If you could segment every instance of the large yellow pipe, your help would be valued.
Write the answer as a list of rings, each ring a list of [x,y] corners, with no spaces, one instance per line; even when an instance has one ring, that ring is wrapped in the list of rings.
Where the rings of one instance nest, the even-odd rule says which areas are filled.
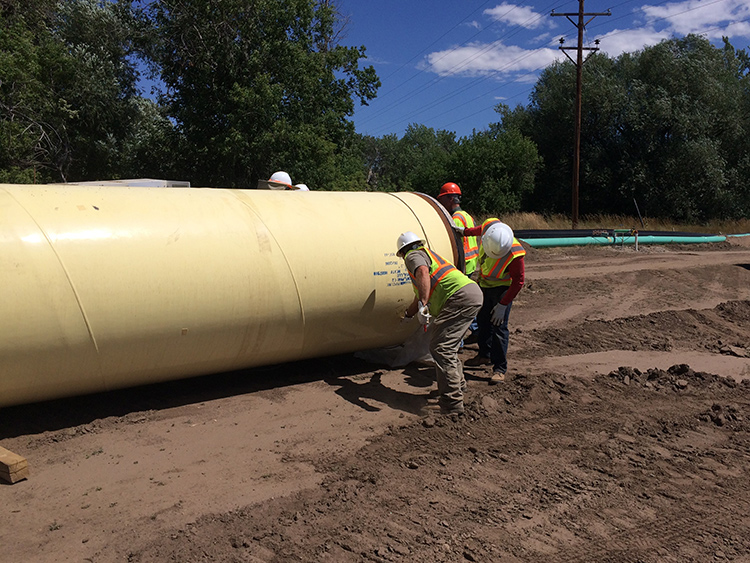
[[[195,188],[141,188],[114,186],[0,185],[0,286],[4,293],[0,318],[0,407],[237,369],[402,343],[415,328],[399,324],[400,315],[414,296],[406,269],[394,253],[397,236],[408,229],[424,236],[439,254],[459,260],[447,213],[430,197],[415,193],[305,192]]]

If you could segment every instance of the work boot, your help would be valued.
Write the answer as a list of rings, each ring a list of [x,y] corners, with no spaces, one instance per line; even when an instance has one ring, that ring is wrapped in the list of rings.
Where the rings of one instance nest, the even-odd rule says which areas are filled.
[[[438,404],[429,403],[422,408],[422,412],[425,416],[436,415],[438,414],[443,415],[464,415],[464,409],[463,404],[460,404],[449,407]]]
[[[489,381],[490,386],[491,385],[497,385],[495,384],[501,383],[505,381],[505,373],[499,372],[497,371],[493,371],[492,375]]]
[[[463,415],[465,411],[463,406],[462,404],[456,405],[452,407],[447,407],[441,406],[440,411],[441,415],[453,415],[451,414]]]
[[[464,337],[463,342],[464,345],[474,344],[478,342],[478,336],[477,332],[471,332],[466,336]]]
[[[480,366],[489,365],[492,363],[489,357],[478,354],[475,357],[467,359],[464,363],[465,366],[477,367]]]
[[[463,400],[459,400],[451,399],[445,396],[441,396],[439,403],[440,407],[440,412],[442,415],[459,414],[464,414],[464,405]]]

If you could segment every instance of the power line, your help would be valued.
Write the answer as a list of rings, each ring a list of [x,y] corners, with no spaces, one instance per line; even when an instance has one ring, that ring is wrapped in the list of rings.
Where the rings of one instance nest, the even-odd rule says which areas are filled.
[[[418,112],[410,114],[410,119],[425,112],[460,94],[469,89],[474,87],[480,83],[496,76],[509,67],[523,59],[531,56],[543,48],[540,48],[533,51],[529,51],[523,56],[515,59],[507,64],[506,66],[480,78],[474,80],[451,93],[444,95],[425,106]],[[509,85],[546,67],[546,64],[517,78],[499,86],[500,87]],[[382,129],[387,128],[402,121],[400,117],[399,119],[380,126],[374,131],[376,132]],[[484,94],[467,101],[471,102],[484,96]],[[443,115],[449,112],[445,112],[436,116]]]
[[[474,60],[493,49],[497,44],[502,44],[502,40],[519,32],[523,24],[531,24],[541,19],[545,15],[540,13],[536,16],[529,18],[514,29],[510,31],[491,43],[486,47],[460,63],[448,69],[449,74],[433,78],[428,84],[423,87],[414,89],[405,96],[383,108],[381,108],[374,114],[360,121],[360,124],[364,124],[378,117],[394,108],[406,102],[424,91],[425,89],[430,88],[443,80],[443,79],[468,65]],[[391,92],[417,76],[424,71],[420,71],[403,83],[390,90]],[[458,49],[452,49],[447,51],[444,55],[434,62],[441,60]],[[479,32],[471,37],[469,41],[475,37]],[[506,15],[512,11],[511,9],[503,15]],[[466,46],[466,41],[462,46]]]
[[[452,122],[446,124],[445,127],[448,127],[456,123],[458,123],[468,118],[479,114],[492,108],[498,104],[494,103],[492,105],[482,107],[481,109]],[[534,86],[523,91],[519,92],[508,98],[508,100],[519,97],[521,95],[532,91]],[[547,68],[543,66],[528,72],[520,77],[521,78],[532,75],[540,70]],[[750,17],[740,20],[733,20],[729,25],[733,25],[750,21]],[[703,30],[704,33],[725,28],[725,26],[716,26],[714,27]],[[507,85],[515,82],[519,82],[519,79],[513,81],[507,82],[503,85]],[[436,117],[450,113],[447,111],[435,116]],[[473,101],[484,96],[479,96],[469,101]],[[635,0],[627,0],[631,2]],[[670,0],[665,0],[665,2]]]
[[[456,24],[427,46],[422,49],[410,59],[405,62],[394,71],[384,77],[383,81],[398,73],[402,69],[417,58],[431,47],[437,43],[465,22],[476,12],[492,1],[493,0],[486,0],[485,2],[471,12],[462,20]],[[385,92],[381,98],[390,94],[420,74],[423,71],[420,71],[405,81]],[[475,37],[483,30],[480,30],[469,39]]]
[[[596,42],[597,46],[593,48],[583,46],[583,41],[586,25],[598,16],[610,16],[612,12],[584,13],[584,0],[579,0],[579,10],[577,14],[571,13],[556,14],[552,12],[551,16],[565,16],[578,30],[578,40],[575,48],[577,56],[575,61],[568,55],[566,51],[574,48],[564,47],[564,39],[560,39],[560,48],[576,67],[576,97],[574,131],[574,151],[572,185],[572,228],[577,229],[579,206],[579,176],[580,154],[581,121],[582,109],[582,68],[585,61],[583,57],[583,50],[594,52],[598,50],[598,39]],[[570,16],[577,16],[577,23]],[[585,17],[589,17],[588,21],[584,21]]]
[[[722,2],[727,0],[714,0],[714,1],[702,4],[671,15],[653,19],[652,22],[657,22],[671,19],[678,16]],[[621,30],[617,32],[609,34],[605,34],[606,37],[612,37],[629,31],[631,30]],[[664,0],[658,4],[650,5],[648,6],[651,7],[659,6],[669,2],[669,0]],[[615,21],[627,16],[622,16],[612,21]],[[595,28],[599,26],[591,26]]]
[[[497,105],[496,103],[488,107],[484,107],[481,109],[452,122],[445,125],[447,127],[465,120],[466,119],[487,111],[489,109],[493,108]],[[521,91],[505,99],[507,100],[511,100],[532,91],[533,87],[528,88],[528,89]],[[444,114],[438,114],[443,115],[449,112],[444,112]],[[543,66],[539,68],[544,68]]]
[[[360,124],[368,123],[384,115],[436,85],[445,79],[465,69],[475,60],[500,45],[503,40],[514,35],[523,29],[522,25],[518,25],[498,39],[447,69],[445,74],[436,76],[427,84],[409,92],[404,96],[382,108],[378,109],[376,113],[361,120]],[[534,53],[546,48],[547,44],[529,51],[507,63],[501,69],[495,70],[473,79],[463,86],[432,101],[417,112],[400,117],[376,127],[372,133],[376,133],[399,123],[404,123],[435,108],[445,102],[487,80],[497,77],[501,72]],[[666,21],[701,8],[717,4],[726,0],[713,0],[715,1],[690,8],[677,13],[650,20],[653,22]],[[519,82],[529,75],[539,71],[543,66],[528,72],[511,81],[504,83],[500,88]],[[492,106],[488,106],[468,116],[452,122],[448,125],[464,120],[469,117],[493,107],[497,103],[493,102]],[[623,7],[635,0],[626,0],[614,5],[613,8]],[[447,55],[456,51],[459,47],[449,50],[433,63],[443,59]],[[455,108],[435,114],[432,118],[441,116],[452,112]],[[718,29],[726,28],[726,26],[718,26],[703,30],[704,33]],[[486,92],[467,101],[466,103],[482,98],[490,92]],[[630,16],[633,12],[608,20],[615,21]],[[667,0],[649,5],[655,7],[667,3]],[[542,17],[537,16],[522,23],[527,24]],[[742,23],[747,20],[736,20],[727,25]],[[421,70],[407,80],[411,80],[425,71]],[[623,30],[604,37],[608,37],[629,31]],[[406,82],[396,85],[396,88],[403,86]],[[519,94],[515,94],[508,99],[516,98]],[[600,26],[590,26],[593,29]],[[439,39],[429,45],[434,45]],[[428,47],[419,52],[424,52]]]

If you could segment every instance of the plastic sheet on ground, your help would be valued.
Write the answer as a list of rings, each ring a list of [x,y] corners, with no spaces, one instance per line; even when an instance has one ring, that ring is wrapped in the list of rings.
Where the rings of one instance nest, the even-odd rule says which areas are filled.
[[[434,365],[434,362],[429,351],[429,343],[431,332],[431,326],[425,331],[421,327],[401,345],[380,348],[362,351],[355,353],[355,357],[359,358],[371,363],[386,365],[391,368],[397,368],[404,367],[411,363],[415,363],[425,365]]]

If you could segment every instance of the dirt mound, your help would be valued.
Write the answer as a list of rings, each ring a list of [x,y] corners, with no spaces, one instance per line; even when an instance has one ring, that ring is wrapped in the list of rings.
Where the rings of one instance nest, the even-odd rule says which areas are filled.
[[[750,506],[750,493],[746,491],[748,438],[745,421],[750,419],[750,386],[678,365],[666,370],[653,369],[643,373],[625,366],[590,383],[551,373],[535,378],[520,377],[470,402],[465,417],[425,419],[394,428],[352,456],[318,461],[318,470],[328,475],[320,488],[247,509],[205,517],[171,534],[169,541],[159,541],[130,553],[130,562],[219,560],[226,561],[525,561],[699,561],[750,556],[750,540],[740,514]]]
[[[677,311],[665,311],[616,319],[612,321],[599,320],[587,321],[562,328],[534,329],[529,332],[517,329],[516,333],[522,336],[522,347],[526,356],[575,354],[611,350],[653,350],[668,351],[677,346],[683,349],[710,350],[720,353],[730,353],[725,350],[728,345],[736,348],[736,355],[744,354],[747,341],[747,328],[750,316],[750,301],[723,302],[712,310],[697,311],[692,309]]]

